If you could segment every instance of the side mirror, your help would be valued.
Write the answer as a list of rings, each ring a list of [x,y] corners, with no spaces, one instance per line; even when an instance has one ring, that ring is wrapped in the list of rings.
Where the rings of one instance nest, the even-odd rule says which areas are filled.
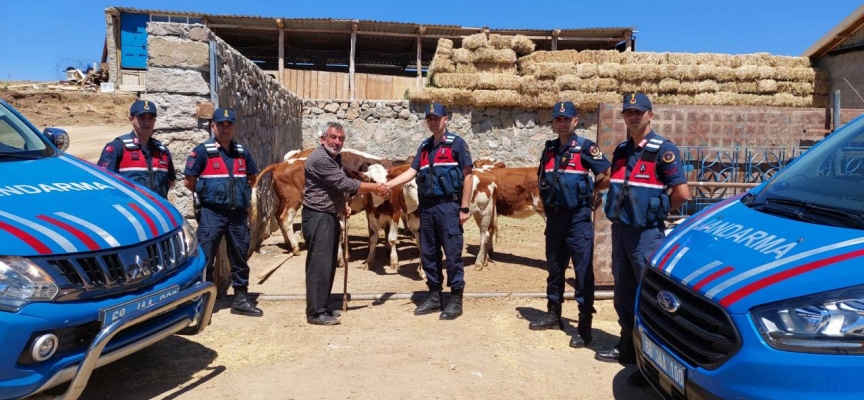
[[[52,127],[48,127],[43,130],[43,133],[50,142],[62,152],[63,152],[69,147],[70,141],[68,133],[64,130],[60,128]]]

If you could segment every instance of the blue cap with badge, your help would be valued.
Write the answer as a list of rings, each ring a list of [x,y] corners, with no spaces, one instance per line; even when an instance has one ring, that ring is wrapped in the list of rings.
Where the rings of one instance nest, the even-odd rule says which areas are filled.
[[[567,118],[573,118],[577,115],[577,111],[575,106],[572,102],[568,101],[558,102],[553,106],[552,117],[553,118],[560,116],[563,116]]]
[[[433,115],[440,117],[443,117],[447,115],[447,111],[445,107],[441,104],[436,102],[432,102],[427,106],[425,114],[426,117]]]
[[[218,108],[214,111],[213,118],[213,122],[220,123],[218,122],[229,121],[233,123],[235,122],[235,113],[233,109],[227,108]]]
[[[156,104],[151,101],[145,100],[136,100],[130,107],[130,116],[135,117],[142,114],[153,114],[155,117],[157,114],[157,108]]]
[[[623,107],[622,112],[623,112],[629,109],[636,109],[640,111],[644,111],[652,109],[652,104],[649,98],[643,93],[634,92],[625,95],[623,101]]]

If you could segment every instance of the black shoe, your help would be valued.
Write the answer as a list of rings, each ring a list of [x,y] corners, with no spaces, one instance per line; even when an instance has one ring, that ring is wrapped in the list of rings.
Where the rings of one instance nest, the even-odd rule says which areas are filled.
[[[253,305],[253,303],[249,300],[247,290],[235,289],[235,294],[231,309],[231,313],[240,315],[258,317],[263,316],[263,311]]]
[[[631,352],[627,352],[623,354],[617,347],[610,350],[595,353],[595,359],[599,361],[608,362],[612,363],[617,362],[623,364],[636,364],[635,355]]]
[[[439,317],[440,320],[454,320],[463,314],[462,300],[463,298],[463,291],[460,289],[454,289],[449,300],[447,305],[442,312]]]
[[[341,310],[328,310],[326,311],[327,315],[337,318],[341,317],[342,313]]]
[[[329,315],[325,313],[326,314],[321,314],[315,317],[307,317],[307,323],[315,325],[336,325],[340,323],[339,319],[333,316]]]
[[[577,333],[571,340],[570,347],[579,348],[587,346],[593,339],[592,327],[593,317],[592,313],[586,313],[580,312],[578,320]]]
[[[648,387],[649,383],[646,378],[642,373],[642,372],[637,370],[637,371],[633,373],[627,377],[626,382],[629,386],[640,388]]]
[[[587,345],[588,341],[585,341],[577,332],[571,339],[568,345],[572,348],[583,348]]]
[[[547,305],[548,312],[528,325],[530,330],[543,330],[552,328],[556,328],[562,329],[561,312],[561,305],[549,302]]]
[[[441,310],[441,292],[439,289],[438,291],[430,290],[428,297],[424,301],[423,303],[414,310],[414,315],[424,315],[432,313]]]

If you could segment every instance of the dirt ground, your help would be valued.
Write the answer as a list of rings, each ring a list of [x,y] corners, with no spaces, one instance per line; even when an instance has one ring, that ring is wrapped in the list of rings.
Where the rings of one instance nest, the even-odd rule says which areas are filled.
[[[388,251],[379,240],[376,263],[367,269],[361,268],[366,257],[365,215],[351,217],[351,263],[348,269],[350,294],[386,294],[380,301],[351,300],[341,325],[328,327],[307,325],[304,316],[304,252],[286,261],[266,282],[249,286],[265,313],[263,318],[241,317],[230,313],[230,299],[218,301],[211,326],[198,336],[174,336],[94,372],[82,399],[313,399],[432,398],[529,399],[540,398],[583,399],[659,399],[653,390],[628,388],[624,380],[636,367],[594,361],[594,352],[614,346],[618,339],[618,326],[611,300],[598,300],[594,326],[594,341],[586,350],[568,348],[569,337],[575,334],[576,304],[569,300],[564,306],[565,330],[529,331],[527,322],[545,312],[545,299],[509,296],[465,299],[465,315],[454,321],[439,321],[437,314],[418,317],[411,313],[427,288],[417,273],[417,252],[406,235],[400,236],[399,251],[402,266],[397,273],[385,272]],[[48,125],[65,127],[72,140],[69,153],[94,162],[105,142],[130,128],[125,116],[132,99],[121,96],[89,93],[23,93],[0,89],[0,96],[14,105],[40,127]],[[477,272],[473,265],[478,247],[478,230],[471,219],[465,224],[467,293],[536,293],[545,291],[543,221],[538,216],[524,220],[500,218],[501,227],[495,253],[487,269]],[[253,283],[258,274],[285,259],[288,253],[277,230],[250,259]],[[333,291],[341,294],[344,269],[339,269]],[[413,294],[412,299],[388,299],[388,294]],[[572,269],[567,280],[572,285]]]

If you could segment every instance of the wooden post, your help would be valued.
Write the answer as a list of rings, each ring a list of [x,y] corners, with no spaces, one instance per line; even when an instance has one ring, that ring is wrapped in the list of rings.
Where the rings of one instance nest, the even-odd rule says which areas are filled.
[[[628,52],[633,51],[632,48],[633,48],[632,43],[632,34],[630,33],[629,32],[626,36],[626,46],[625,51]]]
[[[553,51],[557,51],[558,36],[559,36],[561,31],[560,29],[556,29],[552,31],[552,35],[551,50]]]
[[[279,28],[278,51],[278,72],[279,82],[282,87],[285,87],[284,78],[284,27],[282,18],[276,19],[276,23]]]
[[[417,43],[417,57],[416,62],[417,74],[415,87],[421,87],[423,82],[422,81],[422,38],[426,30],[426,27],[421,25],[418,30]]]
[[[356,33],[359,25],[356,20],[352,25],[351,41],[350,46],[349,74],[350,100],[355,100],[355,57],[356,37]]]

